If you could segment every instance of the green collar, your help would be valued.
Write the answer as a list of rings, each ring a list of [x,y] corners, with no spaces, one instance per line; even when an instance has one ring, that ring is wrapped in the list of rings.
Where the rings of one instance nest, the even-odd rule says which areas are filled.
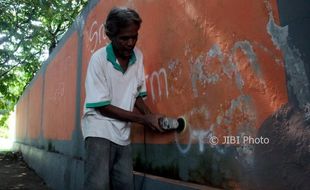
[[[108,44],[110,45],[107,45],[106,49],[107,55],[107,60],[112,63],[114,68],[119,71],[120,71],[124,74],[125,72],[121,66],[116,62],[116,57],[113,50],[112,43]],[[132,52],[132,54],[129,60],[129,64],[128,67],[136,62],[136,57],[134,52]]]

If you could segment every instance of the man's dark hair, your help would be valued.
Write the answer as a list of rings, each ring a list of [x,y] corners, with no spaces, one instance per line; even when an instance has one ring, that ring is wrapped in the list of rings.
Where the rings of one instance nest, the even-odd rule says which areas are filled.
[[[109,13],[106,20],[105,27],[105,32],[107,36],[111,39],[116,36],[121,28],[124,28],[128,26],[132,23],[133,23],[140,27],[142,21],[138,13],[134,10],[129,8],[117,7],[115,8],[113,8]]]

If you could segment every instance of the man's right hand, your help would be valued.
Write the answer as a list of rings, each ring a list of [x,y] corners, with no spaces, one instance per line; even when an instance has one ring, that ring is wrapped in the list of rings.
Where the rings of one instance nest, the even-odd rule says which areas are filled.
[[[145,115],[144,116],[144,125],[148,126],[149,127],[155,131],[161,132],[165,132],[164,131],[159,125],[159,119],[165,116],[158,114],[147,114]]]

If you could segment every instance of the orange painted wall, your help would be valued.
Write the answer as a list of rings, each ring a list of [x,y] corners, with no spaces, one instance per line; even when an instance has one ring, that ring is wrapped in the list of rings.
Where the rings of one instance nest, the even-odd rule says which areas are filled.
[[[29,93],[24,93],[22,97],[19,101],[18,105],[16,108],[16,140],[20,141],[24,141],[25,140],[27,135],[28,121],[28,114],[27,116],[28,109],[28,105]]]
[[[248,1],[238,0],[234,1],[212,0],[191,1],[181,0],[171,1],[158,0],[154,1],[100,1],[87,18],[83,34],[84,35],[82,81],[82,91],[81,106],[85,98],[84,83],[87,66],[92,52],[109,42],[104,34],[103,23],[108,12],[113,6],[131,6],[139,12],[143,20],[137,46],[143,51],[145,67],[147,78],[148,95],[147,104],[156,112],[175,117],[182,116],[188,120],[188,130],[178,137],[178,141],[185,144],[189,142],[189,138],[193,130],[204,130],[218,136],[229,135],[239,135],[246,130],[253,135],[265,119],[287,101],[285,73],[281,52],[273,44],[267,30],[267,24],[272,16],[277,19],[278,14],[275,0],[269,4],[262,1]],[[174,133],[164,134],[158,134],[148,131],[147,136],[147,143],[153,144],[166,144],[173,143],[176,137]],[[143,134],[140,127],[135,127],[131,136],[134,143],[143,143]]]
[[[47,67],[45,75],[44,97],[43,118],[43,130],[44,138],[48,139],[63,140],[69,140],[75,127],[76,93],[77,67],[77,34],[75,31],[71,36],[51,63]]]
[[[278,16],[276,1],[244,1],[240,0],[232,1],[217,1],[209,0],[193,1],[179,0],[173,1],[156,0],[152,1],[100,1],[88,15],[83,31],[83,47],[81,85],[80,113],[82,113],[85,94],[84,83],[88,62],[93,52],[109,42],[104,33],[103,23],[108,12],[113,6],[128,6],[138,10],[143,20],[137,45],[143,52],[147,81],[148,95],[147,102],[154,112],[158,112],[173,117],[184,116],[188,122],[187,130],[177,137],[179,143],[188,143],[193,131],[198,130],[208,131],[217,136],[230,135],[238,135],[246,130],[254,134],[266,117],[276,111],[279,107],[287,102],[287,98],[284,67],[281,52],[273,44],[267,30],[267,24],[273,17],[277,21]],[[56,56],[47,67],[44,78],[43,127],[42,133],[46,139],[70,140],[75,124],[76,94],[78,37],[75,31]],[[26,95],[22,97],[18,106],[18,126],[25,124],[31,126],[27,133],[27,127],[18,130],[18,136],[22,137],[29,133],[29,138],[36,138],[40,133],[40,105],[43,101],[40,97],[40,90],[43,85],[42,77],[38,77],[30,92],[29,103]],[[147,131],[147,143],[154,144],[169,144],[175,142],[177,136],[173,133],[159,134]],[[133,127],[132,139],[134,143],[143,143],[143,137],[140,126]],[[28,115],[24,114],[28,103],[32,108]]]
[[[219,1],[195,1],[191,2],[179,1],[150,1],[146,2],[136,1],[105,2],[101,1],[94,9],[87,18],[83,34],[84,40],[82,63],[81,100],[81,114],[85,96],[84,85],[86,70],[91,54],[97,49],[108,43],[102,25],[109,9],[116,5],[130,6],[136,8],[143,19],[143,23],[140,33],[139,41],[137,45],[143,51],[147,78],[148,94],[147,103],[154,111],[175,117],[182,116],[188,120],[188,131],[179,136],[180,142],[187,144],[191,129],[208,130],[212,129],[213,134],[222,135],[237,135],[241,125],[247,122],[255,131],[266,117],[271,114],[287,101],[284,70],[281,54],[272,43],[266,27],[270,17],[270,11],[263,2],[253,1],[233,1],[235,3]],[[48,66],[45,75],[43,130],[44,137],[52,139],[70,139],[74,126],[75,100],[77,69],[77,35],[75,32],[66,43],[60,52]],[[29,127],[29,134],[31,138],[38,137],[40,128],[40,88],[43,79],[39,78],[30,94],[30,103],[33,109],[29,113]],[[164,144],[175,142],[175,135],[171,133],[159,135],[148,131],[147,143]],[[139,126],[133,129],[133,142],[142,142],[143,137]],[[277,18],[277,9],[272,9],[273,16]],[[257,64],[253,66],[250,61],[255,58]],[[232,109],[232,103],[237,103],[236,107]],[[247,12],[237,11],[240,7]],[[253,53],[250,58],[248,53]],[[244,51],[243,47],[249,48]],[[273,77],[276,72],[277,77]]]
[[[41,130],[41,126],[42,110],[41,111],[42,103],[42,97],[43,83],[43,79],[41,73],[37,78],[35,82],[32,86],[30,91],[29,92],[29,99],[28,122],[28,128],[27,126],[28,134],[28,138],[33,139],[37,139],[40,134]]]

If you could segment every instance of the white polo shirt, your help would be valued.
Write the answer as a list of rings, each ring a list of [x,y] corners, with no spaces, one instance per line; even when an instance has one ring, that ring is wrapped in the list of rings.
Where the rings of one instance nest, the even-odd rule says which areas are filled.
[[[146,96],[146,87],[144,71],[143,58],[141,51],[135,47],[131,56],[127,70],[124,72],[116,58],[111,44],[110,44],[96,51],[92,56],[88,66],[85,84],[86,90],[86,97],[84,105],[84,111],[81,123],[82,125],[82,131],[84,138],[89,137],[98,137],[105,138],[119,145],[126,145],[130,144],[130,122],[125,122],[112,118],[103,116],[94,109],[97,107],[105,106],[110,104],[128,111],[132,111],[137,97],[140,96]]]

